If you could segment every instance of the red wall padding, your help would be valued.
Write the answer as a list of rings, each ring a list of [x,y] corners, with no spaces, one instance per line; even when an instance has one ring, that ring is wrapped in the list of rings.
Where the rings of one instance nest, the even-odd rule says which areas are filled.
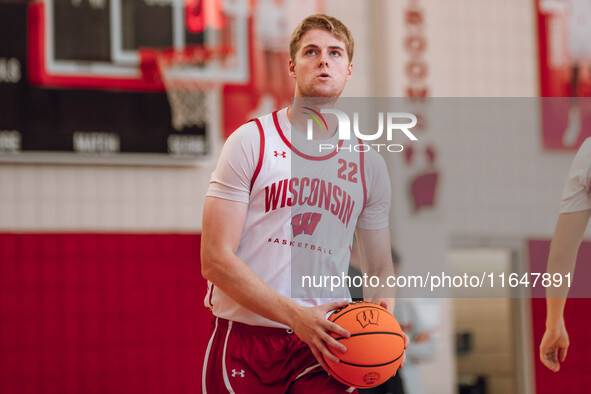
[[[201,276],[199,255],[200,235],[122,234],[0,234],[0,393],[127,393],[201,393],[201,370],[210,328],[211,313],[202,306],[207,285]]]
[[[586,394],[591,392],[591,374],[589,374],[589,363],[591,352],[591,342],[588,337],[591,326],[591,298],[572,298],[567,301],[565,312],[565,319],[571,344],[565,362],[561,364],[561,369],[557,374],[549,370],[539,361],[539,346],[545,329],[546,307],[546,302],[544,298],[533,298],[532,303],[532,310],[536,390],[536,394],[553,394],[557,393],[580,394]],[[536,240],[529,243],[530,258],[533,271],[544,272],[548,255],[550,240],[542,241]],[[579,251],[577,266],[574,279],[579,285],[580,295],[590,278],[585,271],[591,258],[591,243],[584,241]]]
[[[545,327],[546,306],[545,299],[532,299],[532,308],[534,328],[536,390],[536,394],[553,394],[557,393],[580,394],[587,394],[591,392],[591,375],[589,371],[589,360],[591,353],[591,343],[589,339],[589,330],[591,326],[591,299],[585,298],[581,299],[569,299],[565,309],[565,318],[571,344],[569,348],[566,361],[561,364],[561,369],[557,374],[549,370],[539,361],[539,345],[543,335]]]

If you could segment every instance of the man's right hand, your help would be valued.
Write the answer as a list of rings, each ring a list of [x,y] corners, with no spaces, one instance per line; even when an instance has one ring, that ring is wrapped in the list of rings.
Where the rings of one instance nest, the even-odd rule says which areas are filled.
[[[340,336],[347,338],[351,336],[347,330],[330,321],[326,317],[327,313],[333,310],[341,308],[348,305],[349,301],[339,301],[312,307],[299,307],[291,319],[289,326],[293,329],[295,334],[304,342],[307,344],[323,369],[329,373],[330,371],[324,360],[323,356],[337,364],[340,360],[329,350],[329,346],[342,352],[346,352],[346,347],[331,336],[330,337],[329,332],[333,332]]]
[[[562,319],[555,327],[547,327],[542,339],[539,350],[540,352],[540,359],[545,366],[554,372],[558,372],[560,369],[560,363],[565,361],[569,345],[569,337]]]

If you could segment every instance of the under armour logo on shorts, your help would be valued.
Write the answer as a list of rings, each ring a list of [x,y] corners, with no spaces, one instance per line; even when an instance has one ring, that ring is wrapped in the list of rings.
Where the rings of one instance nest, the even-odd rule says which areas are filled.
[[[232,377],[234,377],[239,376],[243,378],[244,377],[245,371],[243,370],[237,371],[236,369],[232,369]]]
[[[286,158],[286,152],[284,151],[280,152],[276,151],[274,151],[274,157],[279,157]]]

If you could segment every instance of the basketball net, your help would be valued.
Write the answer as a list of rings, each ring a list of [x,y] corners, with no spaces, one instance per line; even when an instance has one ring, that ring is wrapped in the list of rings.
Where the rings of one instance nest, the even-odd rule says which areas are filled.
[[[209,117],[213,112],[213,105],[211,92],[222,84],[222,81],[217,81],[192,74],[186,70],[211,66],[210,62],[215,59],[222,60],[230,51],[226,48],[209,48],[199,45],[200,46],[185,47],[182,51],[170,49],[159,52],[157,56],[157,63],[162,81],[165,87],[171,110],[172,117],[171,121],[173,128],[179,131],[185,128],[197,126],[202,127],[210,121]],[[220,68],[224,64],[220,62]]]

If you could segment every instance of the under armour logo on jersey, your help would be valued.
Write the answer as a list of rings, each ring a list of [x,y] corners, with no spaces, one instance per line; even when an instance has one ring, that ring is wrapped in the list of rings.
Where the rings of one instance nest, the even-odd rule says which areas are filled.
[[[236,369],[232,369],[232,377],[236,377],[238,376],[242,378],[246,377],[245,376],[245,371],[243,370],[237,371]]]
[[[368,324],[373,324],[377,325],[378,323],[379,311],[377,310],[364,310],[356,315],[357,320],[364,329]]]
[[[280,152],[276,151],[274,151],[274,157],[279,157],[286,158],[286,152],[284,151]]]

